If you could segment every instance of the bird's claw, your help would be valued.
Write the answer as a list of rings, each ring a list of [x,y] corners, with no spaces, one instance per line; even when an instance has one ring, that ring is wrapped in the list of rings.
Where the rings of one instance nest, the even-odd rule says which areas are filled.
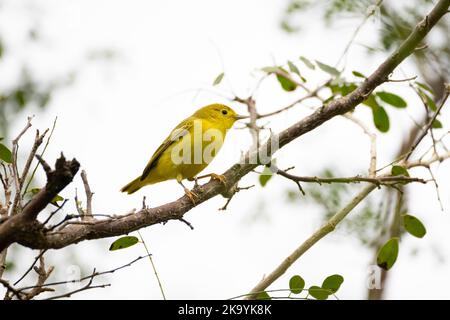
[[[211,173],[210,175],[212,180],[217,180],[221,182],[222,184],[226,185],[226,179],[224,175],[214,174],[216,173]]]
[[[185,195],[189,198],[194,205],[196,204],[196,199],[198,199],[198,198],[197,194],[191,191],[187,188],[184,188]]]

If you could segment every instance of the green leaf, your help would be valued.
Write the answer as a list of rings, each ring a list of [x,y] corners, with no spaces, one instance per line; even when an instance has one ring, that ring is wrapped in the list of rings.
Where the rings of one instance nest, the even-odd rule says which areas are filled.
[[[274,66],[268,66],[270,67],[265,67],[261,68],[261,70],[267,73],[275,73],[280,71],[280,67]]]
[[[328,85],[328,86],[330,89],[333,95],[340,93],[341,93],[341,88],[340,86],[336,84],[331,83],[329,84]]]
[[[305,284],[305,283],[304,279],[300,276],[299,275],[295,275],[290,279],[289,283],[289,287],[291,291],[293,294],[297,294],[301,293],[304,288]]]
[[[300,74],[300,72],[296,65],[292,62],[288,60],[287,63],[290,71],[297,74],[298,76],[302,76]]]
[[[368,96],[366,100],[363,101],[363,104],[372,108],[376,108],[380,107],[380,106],[375,98],[376,97],[372,94]]]
[[[264,291],[260,293],[256,296],[256,300],[270,300],[272,299],[269,294],[265,291]]]
[[[429,95],[425,95],[425,97],[426,103],[430,110],[435,111],[437,110],[437,107],[435,102],[433,98],[432,99]]]
[[[416,82],[417,85],[421,88],[425,90],[434,95],[434,93],[432,89],[427,85],[423,83],[419,82]]]
[[[367,99],[362,102],[364,104],[372,108],[376,108],[380,107],[380,106],[376,100],[374,95],[372,94],[370,94]]]
[[[313,70],[315,69],[315,65],[308,59],[302,56],[300,56],[299,59],[309,68]]]
[[[357,71],[353,70],[355,71],[352,71],[352,74],[356,77],[362,78],[366,78],[366,76],[365,76],[361,73]]]
[[[297,88],[297,84],[292,81],[279,73],[289,75],[288,71],[280,67],[274,66],[275,67],[271,66],[272,67],[265,67],[261,69],[263,71],[269,74],[274,73],[276,74],[277,79],[281,85],[284,90],[289,92],[293,91]]]
[[[310,295],[316,299],[319,300],[326,300],[328,297],[330,293],[328,290],[321,288],[317,286],[311,286],[308,290],[309,295]]]
[[[65,200],[64,199],[62,196],[58,195],[57,195],[52,199],[51,204],[57,205],[55,204],[57,204],[57,202]]]
[[[277,74],[276,77],[279,82],[284,90],[289,92],[294,91],[297,87],[297,85],[293,82],[287,78],[281,75]],[[286,72],[285,70],[282,71]]]
[[[4,145],[1,142],[0,144],[0,160],[4,160],[3,161],[8,163],[12,163],[12,154],[10,150]]]
[[[353,83],[347,83],[343,85],[342,85],[340,89],[342,97],[347,95],[356,89],[358,87]]]
[[[216,85],[220,84],[220,83],[223,79],[225,74],[223,72],[219,74],[215,79],[213,83],[213,86],[217,86]]]
[[[426,233],[426,229],[422,222],[417,218],[411,215],[403,215],[403,224],[405,228],[406,231],[412,235],[419,238],[423,238],[424,237]]]
[[[377,265],[381,268],[388,270],[393,266],[398,256],[399,248],[399,244],[398,239],[399,238],[395,237],[387,241],[380,249],[377,256]]]
[[[402,166],[394,165],[391,170],[391,175],[396,176],[405,176],[409,177],[410,176],[409,173],[406,168]]]
[[[298,27],[295,27],[291,25],[288,21],[284,20],[283,19],[280,24],[281,29],[288,33],[293,33],[298,31],[299,30]]]
[[[278,67],[277,71],[274,72],[278,73],[276,75],[277,79],[284,90],[290,92],[290,91],[294,91],[297,87],[297,84],[292,81],[279,73],[281,72],[282,73],[289,74],[286,70],[280,67]]]
[[[262,187],[264,187],[267,183],[273,176],[273,172],[271,171],[269,167],[265,166],[263,171],[260,175],[259,177],[259,181]]]
[[[19,107],[23,107],[26,105],[27,101],[26,93],[24,90],[20,89],[18,89],[14,94],[14,98],[16,102]]]
[[[42,188],[33,188],[28,192],[30,192],[34,195],[38,193],[41,189]]]
[[[330,74],[331,75],[336,76],[336,77],[340,75],[340,71],[339,71],[335,68],[319,61],[317,60],[315,60],[318,66],[321,70]]]
[[[389,131],[390,125],[389,119],[388,115],[383,107],[379,106],[377,107],[372,107],[373,120],[376,128],[381,132],[385,133],[385,132]]]
[[[422,98],[426,104],[429,109],[433,111],[436,111],[437,109],[436,102],[435,104],[434,99],[424,92],[423,90],[419,89],[419,93]]]
[[[127,248],[134,245],[139,242],[138,238],[134,236],[124,236],[114,241],[111,245],[109,249],[109,251],[113,251],[121,249]]]
[[[407,104],[405,100],[399,96],[395,94],[388,92],[383,91],[381,92],[377,92],[376,94],[380,99],[386,103],[391,105],[397,108],[403,108],[407,107]]]
[[[343,282],[344,282],[344,278],[341,275],[335,274],[328,277],[323,281],[322,288],[325,289],[329,290],[332,293],[336,293],[340,287]]]
[[[432,128],[437,129],[443,128],[443,126],[441,122],[437,119],[435,119],[432,124]]]

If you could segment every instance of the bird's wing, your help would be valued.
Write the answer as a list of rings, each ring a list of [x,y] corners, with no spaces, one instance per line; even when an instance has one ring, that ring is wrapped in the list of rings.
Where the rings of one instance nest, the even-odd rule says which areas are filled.
[[[158,160],[164,152],[166,150],[174,143],[180,140],[184,136],[189,133],[190,130],[193,126],[193,121],[190,119],[186,119],[179,124],[158,148],[155,152],[145,168],[140,178],[140,182],[146,179],[150,173],[150,172],[156,165]]]

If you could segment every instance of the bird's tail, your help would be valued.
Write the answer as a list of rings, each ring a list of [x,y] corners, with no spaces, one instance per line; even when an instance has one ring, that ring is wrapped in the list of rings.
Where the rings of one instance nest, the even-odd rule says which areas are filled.
[[[138,177],[126,185],[119,191],[124,192],[131,194],[137,191],[142,187],[143,187],[142,180],[141,182],[140,177]]]

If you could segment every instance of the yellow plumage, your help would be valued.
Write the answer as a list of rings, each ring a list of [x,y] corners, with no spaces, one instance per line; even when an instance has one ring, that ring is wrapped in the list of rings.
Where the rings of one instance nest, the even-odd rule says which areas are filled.
[[[122,188],[121,191],[130,194],[135,192],[144,186],[161,182],[166,180],[175,179],[182,185],[182,180],[195,178],[201,171],[205,169],[215,156],[222,146],[227,130],[231,128],[235,121],[243,117],[237,115],[236,112],[227,106],[220,104],[211,104],[198,110],[191,116],[180,122],[154,153],[141,175]]]

